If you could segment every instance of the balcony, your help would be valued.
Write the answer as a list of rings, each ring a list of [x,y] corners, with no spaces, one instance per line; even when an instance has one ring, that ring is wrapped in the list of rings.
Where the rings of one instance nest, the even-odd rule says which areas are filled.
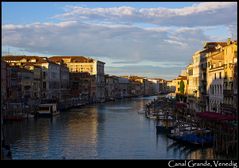
[[[233,90],[223,90],[223,95],[227,97],[232,96],[233,96]]]
[[[224,82],[233,82],[233,77],[224,77]]]

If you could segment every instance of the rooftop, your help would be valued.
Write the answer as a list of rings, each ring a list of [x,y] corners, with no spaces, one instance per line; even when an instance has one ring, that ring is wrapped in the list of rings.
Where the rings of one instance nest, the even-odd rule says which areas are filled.
[[[83,56],[53,56],[48,58],[50,59],[48,60],[56,61],[54,62],[59,62],[63,60],[64,62],[64,59],[70,59],[70,62],[74,62],[85,63],[93,63],[94,61],[95,60],[91,58],[87,58]]]

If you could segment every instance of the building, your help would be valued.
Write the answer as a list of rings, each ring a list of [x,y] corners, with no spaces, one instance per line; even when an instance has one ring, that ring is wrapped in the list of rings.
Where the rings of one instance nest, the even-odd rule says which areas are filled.
[[[207,73],[207,88],[209,100],[208,109],[210,111],[220,112],[220,106],[223,102],[223,88],[224,68],[224,55],[222,51],[225,44],[223,43],[221,43],[216,45],[216,50],[212,52],[210,52],[206,55],[207,59],[207,66],[208,64]]]
[[[187,67],[187,74],[188,84],[187,93],[189,97],[191,96],[195,96],[194,87],[195,89],[194,85],[193,76],[193,64],[189,64]]]
[[[185,69],[183,70],[181,70],[180,76],[187,76],[187,70]]]
[[[170,81],[166,81],[167,88],[167,92],[174,93],[176,92],[176,85],[173,84],[173,80],[168,80]]]
[[[163,79],[158,79],[159,85],[159,93],[164,93],[162,94],[167,93],[169,92],[167,86],[167,81]]]
[[[130,96],[130,83],[129,79],[122,77],[118,77],[118,86],[119,98],[125,98]]]
[[[199,107],[199,111],[206,111],[206,107],[209,102],[208,96],[207,93],[207,60],[206,56],[207,50],[205,49],[203,50],[201,50],[200,53],[199,74],[199,101],[198,105]]]
[[[201,51],[196,51],[192,57],[192,63],[187,66],[187,76],[188,80],[187,95],[187,100],[189,104],[189,108],[197,112],[200,111],[199,103],[200,101],[199,95],[200,95],[200,75],[200,65],[201,55]]]
[[[237,63],[237,59],[238,58],[234,59],[234,64],[235,62],[234,69],[234,83],[233,87],[234,97],[234,104],[233,102],[235,109],[236,107],[236,114],[238,117],[238,70],[237,66],[238,67]]]
[[[7,72],[7,63],[5,61],[1,60],[1,110],[4,110],[6,108],[6,104],[5,104],[7,100],[7,93],[8,83],[7,78],[8,80],[7,76],[8,72],[7,74],[8,70]]]
[[[143,82],[144,80],[144,96],[150,96],[151,92],[151,88],[152,86],[150,80],[149,82],[147,78],[144,78]]]
[[[60,87],[59,85],[60,89],[60,94],[59,96],[61,100],[67,99],[71,96],[70,93],[70,88],[69,90],[70,82],[70,77],[69,70],[66,63],[63,62],[65,61],[58,59],[56,59],[48,58],[48,60],[55,63],[59,65],[60,71]]]
[[[27,63],[23,65],[22,68],[26,69],[32,72],[33,73],[32,88],[32,97],[29,103],[31,106],[36,107],[36,105],[40,103],[42,90],[42,68],[39,66],[35,65],[32,63]]]
[[[32,85],[33,77],[33,72],[30,71],[26,69],[15,66],[8,66],[7,71],[8,69],[9,80],[7,92],[8,98],[7,98],[9,102],[19,103],[23,103],[28,104],[28,101],[32,99],[33,97],[33,89]]]
[[[117,97],[118,95],[119,97],[118,92],[118,78],[115,76],[113,76],[105,75],[105,97],[107,101],[111,100],[115,100]]]
[[[187,87],[188,85],[187,90],[187,101],[189,105],[189,107],[191,110],[195,110],[196,106],[195,108],[196,104],[195,105],[196,101],[196,96],[195,81],[193,75],[194,68],[193,63],[192,63],[188,65],[186,69],[187,69],[187,77],[188,81],[187,82],[188,84]]]
[[[236,103],[235,103],[237,100],[237,95],[236,97],[237,91],[237,68],[237,43],[235,40],[234,42],[229,39],[228,39],[227,43],[228,44],[223,47],[224,61],[224,74],[223,93],[223,102],[221,108],[222,111],[224,112],[229,111],[227,112],[232,111],[230,112],[236,111],[237,107]]]
[[[90,93],[90,103],[94,103],[98,101],[97,96],[97,92],[96,94],[97,90],[97,83],[96,78],[97,80],[96,75],[90,75],[91,82]]]
[[[49,99],[57,101],[59,101],[61,97],[60,79],[60,65],[54,62],[50,61],[46,58],[43,58],[43,59],[37,62],[36,65],[38,65],[42,67],[42,93],[41,98],[44,99],[48,100]]]
[[[159,79],[153,78],[148,78],[148,80],[150,83],[150,88],[151,92],[150,90],[151,94],[149,95],[156,95],[160,93],[159,88],[160,90],[160,84]],[[163,87],[162,84],[161,87]]]
[[[131,96],[143,96],[145,91],[144,90],[144,79],[143,77],[135,76],[129,76],[128,78],[130,81],[130,86]]]
[[[94,75],[96,79],[96,97],[97,101],[101,102],[105,100],[105,88],[104,69],[104,65],[105,63],[91,58],[87,58],[82,56],[55,56],[48,58],[52,61],[62,61],[66,64],[69,69],[70,72],[87,72],[91,74],[89,75]]]
[[[183,76],[179,75],[177,78],[172,81],[172,85],[175,86],[175,93],[178,94],[187,94],[188,83],[187,82],[187,76]],[[183,86],[181,91],[180,85]]]
[[[24,68],[30,65],[35,65],[41,68],[42,77],[41,80],[41,99],[52,99],[58,101],[61,97],[61,71],[61,66],[64,66],[51,61],[46,57],[32,56],[4,56],[3,59],[11,66],[18,66],[22,68]]]
[[[78,98],[83,101],[89,102],[90,101],[91,91],[91,77],[89,73],[85,72],[71,72],[70,75],[70,84],[71,92],[70,92],[72,97],[74,98]]]

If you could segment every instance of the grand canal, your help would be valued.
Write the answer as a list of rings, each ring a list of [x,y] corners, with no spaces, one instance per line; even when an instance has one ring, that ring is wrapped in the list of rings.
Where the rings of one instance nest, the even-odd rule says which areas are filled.
[[[156,121],[148,119],[142,114],[138,114],[138,111],[142,110],[145,104],[156,97],[144,97],[142,98],[136,98],[121,100],[113,102],[108,102],[103,104],[91,105],[63,112],[51,120],[47,118],[41,118],[37,120],[31,119],[22,122],[8,123],[4,124],[4,130],[7,142],[11,144],[13,159],[214,159],[212,149],[189,149],[175,144],[173,140],[169,139],[163,134],[156,134]]]

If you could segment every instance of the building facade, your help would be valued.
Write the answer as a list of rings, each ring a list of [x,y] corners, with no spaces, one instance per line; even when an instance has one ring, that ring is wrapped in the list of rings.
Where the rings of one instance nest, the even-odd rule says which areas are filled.
[[[104,65],[105,63],[91,58],[87,58],[82,56],[55,56],[48,58],[53,61],[63,61],[67,66],[68,67],[70,72],[87,72],[91,75],[93,75],[96,79],[96,100],[100,102],[106,101],[105,100],[105,88],[104,69]]]

